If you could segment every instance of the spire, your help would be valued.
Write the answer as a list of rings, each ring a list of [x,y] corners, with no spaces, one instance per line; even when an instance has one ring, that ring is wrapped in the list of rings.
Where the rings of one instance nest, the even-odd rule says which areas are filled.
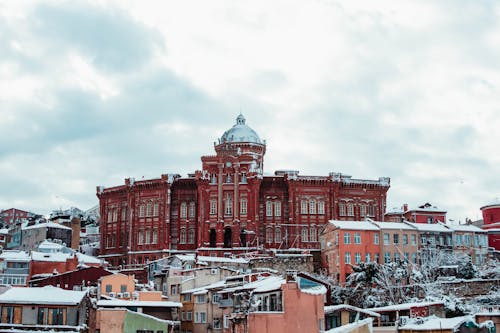
[[[236,120],[236,124],[239,125],[245,125],[246,120],[245,120],[244,116],[240,113]]]

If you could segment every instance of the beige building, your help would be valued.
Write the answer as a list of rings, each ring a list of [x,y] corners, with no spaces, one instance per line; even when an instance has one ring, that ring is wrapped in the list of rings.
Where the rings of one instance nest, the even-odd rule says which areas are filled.
[[[404,261],[413,264],[418,263],[418,252],[419,248],[418,245],[419,235],[416,228],[406,223],[392,222],[383,222],[373,221],[371,222],[380,228],[380,263],[388,263],[392,261]]]
[[[446,226],[453,230],[453,248],[454,252],[469,254],[473,264],[480,265],[485,263],[487,259],[488,247],[488,234],[487,230],[484,230],[473,225],[448,225]]]

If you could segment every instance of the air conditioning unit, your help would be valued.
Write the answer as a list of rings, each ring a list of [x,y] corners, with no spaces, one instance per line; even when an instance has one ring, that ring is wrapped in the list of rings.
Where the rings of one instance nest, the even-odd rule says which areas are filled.
[[[114,298],[115,296],[116,298],[116,293],[114,292],[109,292],[108,296],[109,294],[109,296]]]
[[[118,293],[117,296],[119,298],[123,298],[123,293]]]
[[[399,325],[401,325],[402,326],[407,324],[409,320],[409,317],[407,316],[401,316],[399,319]]]
[[[134,300],[138,300],[139,296],[139,293],[138,292],[134,292],[133,291],[132,296]]]
[[[130,298],[130,293],[128,292],[124,292],[123,295],[124,298]]]

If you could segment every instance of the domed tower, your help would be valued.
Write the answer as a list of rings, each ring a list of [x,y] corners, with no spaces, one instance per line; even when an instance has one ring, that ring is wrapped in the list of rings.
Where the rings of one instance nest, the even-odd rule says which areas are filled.
[[[221,136],[218,143],[214,143],[216,156],[202,156],[202,171],[198,173],[198,181],[199,197],[205,204],[200,210],[200,220],[198,240],[198,246],[207,249],[205,254],[214,255],[214,251],[237,247],[246,250],[255,246],[257,228],[259,217],[258,201],[259,203],[259,188],[263,172],[263,159],[266,148],[265,141],[261,139],[255,131],[247,125],[245,117],[241,114],[236,119],[236,123]]]

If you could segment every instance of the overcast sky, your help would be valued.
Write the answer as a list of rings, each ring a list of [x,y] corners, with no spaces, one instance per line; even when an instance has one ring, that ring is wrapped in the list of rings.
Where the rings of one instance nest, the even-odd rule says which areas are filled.
[[[155,178],[164,173],[186,174],[201,168],[200,156],[213,153],[213,144],[234,122],[241,110],[250,125],[267,143],[264,171],[270,175],[277,169],[297,169],[303,175],[326,175],[334,170],[364,179],[392,178],[387,207],[414,206],[428,202],[447,210],[449,219],[480,218],[480,207],[500,195],[500,3],[493,1],[266,1],[119,1],[66,2],[62,1],[0,1],[0,209],[14,207],[45,214],[54,209],[75,206],[85,210],[98,203],[94,187],[121,185],[126,177]]]

